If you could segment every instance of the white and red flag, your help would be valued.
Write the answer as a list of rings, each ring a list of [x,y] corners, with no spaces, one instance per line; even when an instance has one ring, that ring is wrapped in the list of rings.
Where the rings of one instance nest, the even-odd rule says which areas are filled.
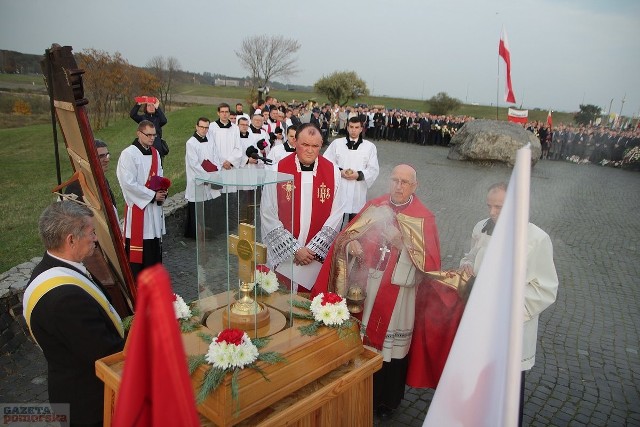
[[[528,110],[519,110],[512,108],[508,108],[508,121],[522,124],[526,124],[528,120]]]
[[[552,130],[552,115],[551,110],[549,110],[547,118],[547,124],[550,130],[551,128]]]
[[[504,204],[473,287],[453,343],[443,372],[432,400],[423,427],[510,427],[518,424],[524,306],[524,289],[526,280],[527,244],[531,159],[531,148],[527,146],[518,150],[515,165],[508,188]]]
[[[502,57],[505,62],[506,66],[506,78],[505,97],[505,101],[511,103],[516,103],[515,97],[512,86],[511,75],[511,67],[510,52],[507,37],[506,31],[503,27],[502,31],[499,44],[499,56]]]

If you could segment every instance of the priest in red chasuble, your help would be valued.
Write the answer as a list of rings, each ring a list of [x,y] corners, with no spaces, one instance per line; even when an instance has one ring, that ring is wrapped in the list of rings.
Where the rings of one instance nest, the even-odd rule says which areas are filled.
[[[322,144],[322,135],[314,125],[308,124],[299,128],[296,134],[296,152],[282,159],[274,166],[277,171],[293,175],[293,181],[264,186],[261,202],[261,217],[262,239],[267,247],[267,264],[282,276],[290,280],[293,287],[302,286],[308,290],[312,287],[322,264],[340,228],[345,205],[340,186],[340,171],[332,162],[319,155]]]
[[[384,361],[382,369],[374,375],[374,407],[381,418],[388,417],[399,405],[404,395],[405,385],[413,375],[422,375],[421,371],[430,363],[422,340],[412,341],[412,334],[423,336],[426,325],[420,314],[423,308],[416,304],[416,297],[429,282],[424,272],[441,270],[440,247],[434,214],[420,202],[415,193],[418,184],[415,169],[408,165],[400,164],[393,169],[390,185],[390,193],[368,202],[361,211],[338,236],[312,290],[312,297],[327,290],[344,296],[350,287],[357,286],[367,290],[362,315],[363,342],[383,355]],[[421,363],[408,372],[409,359],[416,350],[422,355]]]

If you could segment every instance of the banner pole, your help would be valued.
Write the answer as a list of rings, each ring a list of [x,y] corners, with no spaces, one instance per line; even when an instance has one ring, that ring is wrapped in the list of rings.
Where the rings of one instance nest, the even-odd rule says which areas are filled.
[[[498,52],[497,71],[496,92],[496,120],[499,120],[499,82],[500,58],[501,60],[500,53],[500,47]]]

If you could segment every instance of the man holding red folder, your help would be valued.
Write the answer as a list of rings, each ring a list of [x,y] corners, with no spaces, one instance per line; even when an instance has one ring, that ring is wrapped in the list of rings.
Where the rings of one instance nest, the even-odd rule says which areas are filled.
[[[194,181],[197,176],[204,177],[209,173],[217,171],[220,167],[214,163],[213,152],[214,154],[213,141],[209,139],[207,134],[211,120],[205,117],[201,117],[197,120],[195,132],[186,143],[185,161],[187,182],[186,186],[185,197],[188,202],[187,216],[185,222],[185,229],[184,236],[188,238],[196,238],[196,211],[195,204],[196,200],[205,203],[205,211],[213,204],[213,200],[220,197],[220,191],[207,183]]]
[[[125,200],[125,220],[124,227],[125,247],[134,279],[141,270],[154,264],[162,262],[162,237],[166,232],[162,205],[167,196],[170,183],[163,175],[163,170],[159,153],[153,146],[157,130],[153,123],[144,119],[139,125],[137,131],[137,137],[130,146],[124,149],[121,154],[118,162],[116,174]]]

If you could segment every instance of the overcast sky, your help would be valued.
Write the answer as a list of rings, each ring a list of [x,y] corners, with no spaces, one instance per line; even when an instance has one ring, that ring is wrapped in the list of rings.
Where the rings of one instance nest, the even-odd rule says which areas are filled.
[[[500,67],[500,83],[498,87],[498,44],[502,25],[506,27],[511,51],[513,84],[518,107],[576,111],[581,103],[598,105],[605,111],[620,112],[622,100],[626,93],[623,115],[637,115],[640,110],[640,0],[461,0],[457,1],[397,0],[246,1],[224,2],[198,0],[108,1],[52,0],[0,0],[0,48],[38,55],[53,43],[72,46],[78,52],[89,47],[113,53],[120,52],[132,65],[143,66],[153,55],[175,56],[185,71],[218,73],[241,77],[248,74],[241,66],[234,52],[244,37],[259,34],[282,35],[296,39],[303,45],[297,55],[300,74],[290,79],[289,83],[311,85],[319,78],[336,70],[354,70],[366,81],[372,94],[426,99],[442,91],[465,102],[495,105],[498,89],[500,105],[504,105],[504,68]]]

